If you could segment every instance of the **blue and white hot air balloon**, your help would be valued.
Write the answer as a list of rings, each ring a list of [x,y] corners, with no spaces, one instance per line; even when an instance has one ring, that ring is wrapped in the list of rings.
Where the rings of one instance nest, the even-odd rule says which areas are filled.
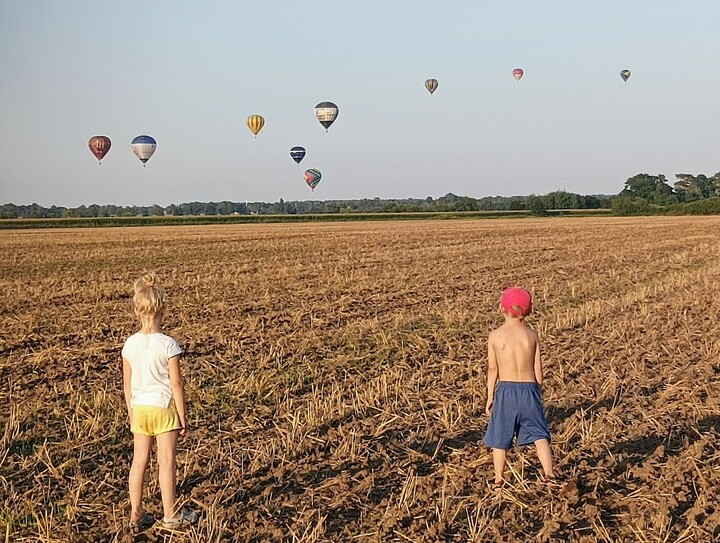
[[[135,154],[144,165],[149,160],[156,150],[157,144],[155,139],[147,135],[140,135],[133,139],[131,145],[132,149]]]
[[[295,146],[290,149],[290,155],[293,160],[298,164],[300,163],[306,154],[305,148],[301,146]]]

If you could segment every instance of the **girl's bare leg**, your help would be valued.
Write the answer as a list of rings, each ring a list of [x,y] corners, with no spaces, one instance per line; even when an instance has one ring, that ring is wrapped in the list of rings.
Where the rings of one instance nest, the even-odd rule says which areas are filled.
[[[506,460],[506,455],[507,451],[503,449],[499,449],[493,448],[492,451],[493,460],[495,477],[495,483],[502,483]]]
[[[535,442],[538,457],[543,469],[546,479],[554,477],[553,463],[551,451],[548,439],[542,439]]]
[[[130,470],[129,483],[129,488],[131,507],[131,522],[137,522],[143,517],[145,513],[142,502],[144,478],[150,458],[153,440],[152,437],[140,434],[134,434],[134,448],[132,465]]]
[[[164,518],[168,519],[173,518],[177,511],[176,504],[176,479],[177,475],[176,456],[176,451],[178,436],[178,431],[176,430],[157,435],[157,456],[159,471],[159,481],[163,505]]]

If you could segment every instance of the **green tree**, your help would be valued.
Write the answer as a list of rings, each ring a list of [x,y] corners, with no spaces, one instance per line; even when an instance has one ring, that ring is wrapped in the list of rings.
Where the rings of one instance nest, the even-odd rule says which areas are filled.
[[[648,214],[651,210],[648,202],[644,199],[619,196],[612,199],[611,209],[613,214],[621,216],[638,215]]]
[[[677,180],[674,185],[675,191],[681,201],[688,202],[720,196],[720,176],[717,174],[709,178],[705,174],[700,174],[696,176],[691,174],[676,174]]]
[[[547,216],[548,214],[546,205],[542,198],[537,196],[533,194],[528,197],[526,202],[527,208],[533,216]]]
[[[632,198],[643,198],[648,204],[666,205],[678,202],[672,188],[668,185],[664,174],[652,175],[641,173],[630,178],[626,181],[624,189],[621,191],[620,196],[626,196]]]
[[[463,197],[459,197],[455,203],[455,209],[458,211],[474,211],[478,210],[477,201],[473,198],[468,197],[464,195]]]
[[[675,176],[677,180],[674,184],[674,188],[679,197],[680,201],[685,202],[690,202],[703,198],[701,187],[696,176],[689,174],[678,173]]]
[[[4,205],[0,206],[0,218],[5,219],[14,219],[18,217],[17,209],[14,204],[9,203]]]
[[[46,216],[45,209],[41,206],[35,203],[34,203],[27,207],[25,213],[25,218],[42,218]]]
[[[709,178],[709,179],[712,192],[711,197],[720,197],[720,171]]]

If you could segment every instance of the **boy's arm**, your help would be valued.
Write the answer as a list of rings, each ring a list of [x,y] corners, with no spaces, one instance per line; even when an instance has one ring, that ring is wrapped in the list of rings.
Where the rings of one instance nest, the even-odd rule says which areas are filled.
[[[123,383],[124,395],[128,411],[129,420],[132,425],[132,418],[131,395],[131,382],[132,370],[130,365],[126,358],[123,357]]]
[[[488,340],[488,361],[487,384],[487,393],[486,414],[491,414],[492,406],[494,399],[494,394],[498,376],[498,367],[491,334]]]
[[[186,435],[188,427],[187,423],[184,384],[180,370],[180,355],[176,355],[168,360],[168,364],[171,388],[176,407],[182,427],[180,431],[180,435]]]
[[[534,361],[534,372],[536,381],[541,387],[543,383],[543,371],[541,354],[540,345],[539,339],[536,333],[536,343]]]

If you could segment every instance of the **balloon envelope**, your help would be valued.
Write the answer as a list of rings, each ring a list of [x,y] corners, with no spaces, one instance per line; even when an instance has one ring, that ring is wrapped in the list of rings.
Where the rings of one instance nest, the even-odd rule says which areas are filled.
[[[620,71],[620,75],[623,80],[623,81],[627,81],[631,75],[631,71],[626,69]]]
[[[247,120],[247,125],[254,135],[256,136],[263,127],[265,123],[264,118],[260,115],[250,115]]]
[[[320,181],[322,177],[322,175],[320,171],[316,169],[312,168],[305,171],[304,176],[305,181],[310,188],[314,190]]]
[[[306,154],[306,149],[300,146],[295,146],[290,149],[290,156],[295,162],[299,164],[302,160]]]
[[[111,140],[106,136],[94,136],[89,139],[88,144],[89,149],[97,159],[99,163],[104,157],[110,149],[111,145]]]
[[[156,150],[157,144],[155,139],[146,135],[140,135],[133,139],[131,145],[133,151],[139,159],[144,164],[149,160]]]
[[[317,119],[327,130],[337,117],[339,112],[337,105],[331,102],[321,102],[315,106],[314,112]]]
[[[514,78],[518,81],[523,77],[524,73],[523,69],[517,68],[515,69],[514,69],[512,73]]]
[[[432,95],[438,86],[438,81],[435,79],[427,79],[425,82],[425,87]]]

